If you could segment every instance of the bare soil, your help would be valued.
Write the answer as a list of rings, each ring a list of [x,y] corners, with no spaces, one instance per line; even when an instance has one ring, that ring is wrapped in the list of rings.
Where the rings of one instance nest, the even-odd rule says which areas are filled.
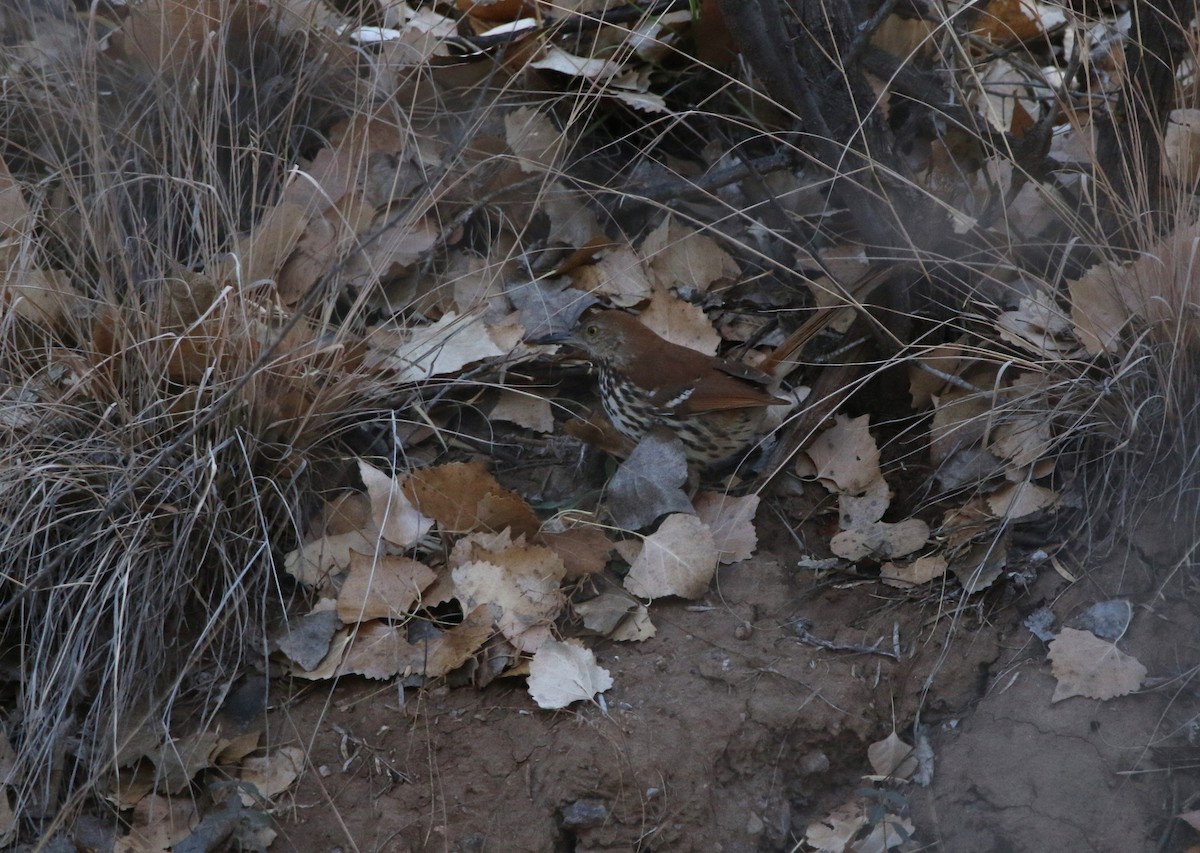
[[[1141,851],[1184,849],[1192,831],[1171,818],[1196,787],[1196,775],[1170,769],[1164,750],[1180,742],[1179,728],[1198,708],[1186,682],[1103,703],[1077,698],[1050,704],[1054,683],[1043,645],[1020,624],[1023,615],[1045,604],[1062,620],[1106,597],[1125,596],[1140,606],[1122,646],[1156,676],[1183,673],[1197,660],[1196,613],[1185,595],[1156,596],[1165,574],[1116,559],[1073,584],[1047,567],[1028,591],[1007,583],[956,613],[934,594],[905,594],[870,581],[819,575],[766,553],[755,560],[723,568],[707,600],[658,603],[651,609],[659,634],[643,644],[601,643],[595,651],[615,680],[602,705],[581,705],[555,714],[537,709],[519,679],[502,680],[484,689],[438,687],[401,695],[396,685],[346,681],[299,696],[275,712],[273,738],[305,746],[312,762],[280,820],[275,850],[349,851],[722,851],[799,849],[806,827],[870,784],[866,748],[895,729],[910,742],[917,713],[935,751],[932,786],[889,786],[909,804],[915,839],[903,848],[954,851]],[[901,663],[883,655],[833,651],[803,642],[795,631],[799,619],[815,638],[901,649]]]

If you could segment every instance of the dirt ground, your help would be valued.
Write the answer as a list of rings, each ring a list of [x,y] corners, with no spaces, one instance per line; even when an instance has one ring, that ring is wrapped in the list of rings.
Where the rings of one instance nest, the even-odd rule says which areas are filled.
[[[1028,589],[1006,582],[957,611],[930,591],[904,593],[876,583],[800,569],[782,537],[756,559],[722,568],[712,592],[700,603],[655,603],[656,637],[640,644],[600,643],[595,652],[615,681],[602,702],[553,713],[537,709],[520,679],[497,681],[484,690],[443,687],[401,694],[395,685],[346,681],[299,696],[274,712],[272,739],[305,747],[312,763],[281,812],[274,850],[327,851],[779,851],[801,849],[806,828],[866,788],[913,821],[913,838],[901,849],[954,851],[1184,851],[1199,838],[1176,819],[1197,787],[1196,772],[1174,766],[1195,739],[1196,691],[1187,676],[1200,653],[1194,598],[1187,595],[1188,572],[1169,572],[1168,553],[1132,552],[1085,569],[1074,584],[1046,566]],[[1020,622],[1037,607],[1049,607],[1060,624],[1099,600],[1129,598],[1136,614],[1121,647],[1147,665],[1154,688],[1104,703],[1078,697],[1050,704],[1055,682],[1042,644]],[[895,730],[910,744],[917,715],[934,754],[930,786],[870,782],[867,747]],[[900,663],[883,654],[829,650],[801,640],[807,637],[900,650]]]

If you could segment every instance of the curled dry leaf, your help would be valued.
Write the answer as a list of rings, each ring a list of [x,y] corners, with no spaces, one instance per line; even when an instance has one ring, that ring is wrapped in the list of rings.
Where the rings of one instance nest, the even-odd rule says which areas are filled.
[[[674,514],[667,517],[655,533],[646,538],[624,581],[625,588],[640,598],[652,599],[672,595],[690,599],[698,598],[706,592],[716,569],[718,557],[713,535],[706,525],[694,515]]]
[[[543,644],[534,655],[529,665],[528,690],[535,702],[543,709],[557,709],[566,707],[576,701],[592,700],[596,695],[610,689],[613,683],[610,673],[596,663],[595,656],[591,650],[572,643],[550,640]]]
[[[1145,679],[1148,670],[1137,659],[1118,650],[1114,643],[1098,638],[1092,633],[1071,628],[1063,628],[1056,639],[1050,643],[1048,656],[1054,676],[1058,682],[1050,702],[1057,702],[1076,696],[1105,700],[1129,694],[1137,690]]]
[[[359,472],[370,500],[373,527],[385,541],[400,547],[408,547],[416,543],[432,528],[433,520],[423,515],[412,505],[402,489],[400,481],[375,468],[363,460],[359,460]]]

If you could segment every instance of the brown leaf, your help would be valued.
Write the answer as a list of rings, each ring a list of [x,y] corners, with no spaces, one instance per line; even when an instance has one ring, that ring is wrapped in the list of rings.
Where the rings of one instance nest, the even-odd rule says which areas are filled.
[[[1090,632],[1064,627],[1056,639],[1050,643],[1048,656],[1055,676],[1058,682],[1051,700],[1057,702],[1076,696],[1105,700],[1128,694],[1138,690],[1148,671],[1137,659],[1118,650],[1113,643],[1100,639]]]
[[[406,557],[385,555],[371,556],[351,553],[349,573],[337,596],[337,614],[342,623],[348,624],[382,618],[399,619],[408,614],[421,599],[421,592],[436,580],[436,573],[418,561]]]
[[[454,463],[413,471],[405,481],[403,488],[408,499],[426,515],[434,519],[442,531],[463,533],[481,530],[500,531],[509,526],[516,535],[534,535],[539,526],[536,514],[520,496],[503,488],[480,462]]]
[[[667,341],[710,355],[715,355],[721,340],[702,309],[683,300],[660,285],[655,285],[649,305],[638,315],[642,323]]]
[[[822,433],[806,451],[815,468],[817,478],[832,492],[856,495],[864,493],[882,476],[879,464],[879,451],[868,429],[869,415],[864,415],[852,420],[845,415],[838,414],[835,421],[835,426]]]
[[[539,540],[558,554],[565,566],[565,579],[570,580],[598,573],[605,568],[613,548],[613,543],[600,527],[581,525],[561,532],[544,532],[539,536]]]

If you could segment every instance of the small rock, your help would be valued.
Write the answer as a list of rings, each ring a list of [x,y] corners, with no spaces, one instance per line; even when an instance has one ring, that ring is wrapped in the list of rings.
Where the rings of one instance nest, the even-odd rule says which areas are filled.
[[[565,828],[586,828],[601,825],[609,819],[610,812],[605,802],[598,799],[584,799],[576,800],[562,810],[562,823]]]

